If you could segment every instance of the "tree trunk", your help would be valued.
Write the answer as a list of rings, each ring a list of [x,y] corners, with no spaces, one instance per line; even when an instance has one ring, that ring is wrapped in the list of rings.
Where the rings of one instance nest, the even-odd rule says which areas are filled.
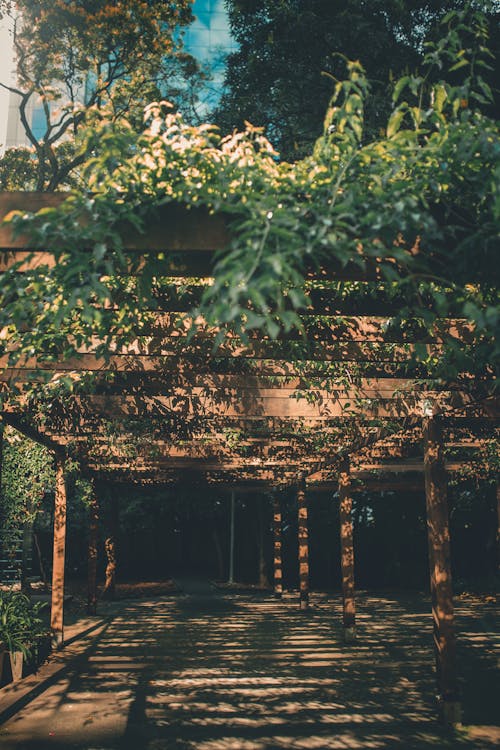
[[[424,417],[423,424],[424,464],[430,575],[437,683],[444,719],[447,723],[455,724],[460,722],[460,707],[456,669],[456,650],[454,626],[454,617],[450,560],[450,544],[447,501],[447,486],[440,424],[435,417]]]

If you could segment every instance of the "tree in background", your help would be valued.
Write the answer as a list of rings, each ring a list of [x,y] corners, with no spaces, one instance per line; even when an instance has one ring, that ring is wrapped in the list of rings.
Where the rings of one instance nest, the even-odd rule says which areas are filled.
[[[35,528],[36,521],[44,527],[50,525],[49,518],[50,514],[44,513],[45,507],[44,501],[53,495],[55,479],[54,467],[49,449],[31,440],[10,427],[5,427],[3,434],[1,513],[4,547],[3,554],[9,556],[9,548],[13,554],[20,531],[19,543],[22,547],[22,565],[21,576],[23,587],[27,587],[28,564],[33,543],[37,553],[41,576],[46,581],[46,573]]]
[[[196,80],[200,68],[195,60],[182,49],[182,29],[193,20],[190,0],[179,0],[175,2],[123,0],[119,3],[109,0],[0,0],[0,15],[8,15],[12,18],[13,37],[17,66],[17,83],[12,85],[0,81],[2,86],[19,97],[20,118],[36,158],[36,175],[35,186],[37,190],[52,190],[68,180],[68,176],[85,160],[85,155],[75,147],[60,148],[60,143],[73,143],[80,128],[99,112],[114,121],[126,114],[129,121],[142,124],[142,108],[149,101],[164,97],[175,101],[187,93],[188,83]],[[34,103],[38,108],[40,119],[34,126],[28,110]]]
[[[231,31],[239,45],[239,50],[229,56],[224,93],[213,118],[225,130],[240,128],[246,119],[256,126],[265,126],[268,136],[285,160],[296,160],[309,153],[315,140],[321,133],[324,114],[336,80],[345,77],[344,59],[359,60],[367,72],[372,92],[366,103],[366,136],[377,136],[391,109],[391,81],[407,70],[412,71],[422,62],[425,38],[436,33],[441,18],[450,10],[464,7],[467,3],[461,0],[369,0],[227,0]],[[485,9],[491,4],[483,2],[475,4]],[[496,16],[491,9],[492,22]]]

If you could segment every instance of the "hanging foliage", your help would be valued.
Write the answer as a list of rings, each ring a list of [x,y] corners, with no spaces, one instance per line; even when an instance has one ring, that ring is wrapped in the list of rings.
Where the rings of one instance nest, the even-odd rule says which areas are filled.
[[[101,114],[82,142],[83,153],[92,153],[82,172],[88,192],[71,194],[60,208],[46,209],[33,216],[19,213],[9,218],[16,232],[30,233],[36,248],[49,248],[57,262],[20,274],[15,264],[2,275],[0,325],[12,364],[22,355],[51,362],[73,356],[91,342],[97,356],[110,357],[111,347],[126,345],[152,330],[159,298],[171,285],[165,253],[131,254],[124,251],[124,227],[146,233],[157,209],[169,202],[204,207],[227,218],[233,240],[217,255],[212,282],[204,284],[196,302],[169,324],[189,328],[192,341],[200,329],[212,332],[212,354],[229,333],[244,342],[256,335],[275,340],[293,332],[290,358],[302,359],[313,326],[321,327],[322,319],[300,317],[319,288],[341,298],[357,292],[356,282],[335,282],[335,273],[380,279],[368,289],[371,300],[393,300],[390,324],[405,340],[418,341],[409,354],[422,362],[425,374],[449,381],[475,374],[474,387],[491,380],[498,357],[498,287],[500,141],[498,123],[486,116],[480,107],[493,96],[481,73],[488,68],[487,28],[481,13],[450,13],[445,19],[447,35],[428,50],[425,73],[401,78],[394,86],[394,106],[384,134],[374,140],[365,139],[363,110],[369,86],[360,63],[348,62],[349,79],[336,82],[323,133],[310,157],[291,165],[282,161],[260,129],[247,124],[244,131],[222,137],[211,124],[193,128],[165,103],[154,103],[146,109],[147,130],[140,136],[124,122],[117,123]],[[442,332],[440,320],[450,315],[460,318],[459,332]],[[53,383],[49,395],[74,387],[70,375]],[[437,353],[424,344],[439,332],[445,344]],[[326,281],[308,281],[310,270],[321,278],[325,268]],[[454,76],[453,85],[445,80],[447,72]]]

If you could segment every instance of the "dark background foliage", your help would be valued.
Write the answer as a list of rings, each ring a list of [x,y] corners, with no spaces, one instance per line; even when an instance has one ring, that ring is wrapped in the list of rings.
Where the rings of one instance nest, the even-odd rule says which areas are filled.
[[[285,160],[296,160],[309,153],[315,140],[321,135],[324,116],[334,86],[333,79],[345,78],[344,58],[361,61],[372,87],[366,110],[366,138],[376,136],[384,125],[391,107],[391,81],[406,72],[413,72],[422,63],[425,40],[440,37],[439,22],[448,11],[466,6],[465,0],[412,0],[405,2],[398,0],[265,0],[227,0],[232,33],[239,44],[238,51],[229,56],[225,91],[214,118],[224,131],[241,127],[245,119],[257,126],[264,126],[268,136]],[[499,14],[489,10],[491,48],[494,52],[500,50]],[[492,83],[498,80],[498,59],[489,77]],[[487,11],[489,3],[476,3]]]

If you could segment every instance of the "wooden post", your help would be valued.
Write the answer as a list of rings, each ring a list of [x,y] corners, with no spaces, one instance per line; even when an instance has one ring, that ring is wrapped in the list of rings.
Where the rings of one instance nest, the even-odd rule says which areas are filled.
[[[3,486],[2,480],[3,478],[3,458],[4,436],[4,424],[0,417],[0,532],[5,528],[4,521],[4,515]],[[3,558],[3,545],[4,541],[3,534],[0,534],[0,558]],[[1,569],[1,563],[0,566]]]
[[[270,586],[266,568],[266,562],[265,547],[267,523],[267,510],[266,497],[263,495],[259,495],[257,506],[258,514],[258,561],[259,587],[267,590]]]
[[[65,563],[66,519],[66,488],[64,472],[65,466],[64,459],[57,455],[56,460],[56,475],[54,521],[53,562],[51,606],[51,628],[54,647],[61,648],[64,642],[64,585]]]
[[[115,596],[117,559],[117,542],[119,527],[119,510],[115,490],[113,490],[109,498],[110,509],[109,518],[109,532],[106,537],[104,544],[106,556],[106,560],[105,581],[102,593],[102,598],[113,600]]]
[[[441,428],[437,418],[433,416],[424,416],[423,429],[424,465],[431,591],[437,683],[444,721],[449,724],[459,724],[461,711],[456,670],[456,646],[455,642],[452,580],[450,562],[450,543],[448,519],[446,474],[444,464]]]
[[[339,501],[341,568],[343,604],[343,628],[345,641],[349,642],[355,639],[355,594],[354,571],[354,553],[352,507],[352,499],[350,469],[349,461],[345,460],[341,466],[339,476]]]
[[[5,551],[4,546],[6,542],[4,533],[5,525],[5,509],[3,493],[3,466],[4,444],[4,422],[0,417],[0,533],[0,555],[0,559],[5,559]],[[5,573],[3,568],[4,564],[0,562],[0,574]],[[0,679],[1,677],[1,670],[0,672]]]
[[[305,480],[301,478],[298,484],[297,494],[298,512],[298,545],[299,567],[300,610],[308,610],[309,602],[309,551],[308,528],[308,513],[305,486]]]
[[[233,489],[231,492],[230,515],[230,539],[229,562],[229,577],[228,581],[230,584],[234,583],[234,554],[235,532],[235,492]]]
[[[99,512],[98,499],[95,492],[96,489],[94,485],[90,501],[89,510],[88,545],[88,587],[87,610],[88,614],[95,615],[97,611],[97,569],[98,553],[97,549],[98,543],[98,530]]]
[[[500,575],[500,480],[497,480],[496,487],[497,511],[497,526],[496,539],[497,545],[496,549],[497,553],[497,560],[498,572]]]
[[[274,593],[276,598],[281,598],[283,591],[282,551],[282,523],[280,498],[277,492],[273,497],[273,526],[274,548],[273,568],[274,572]]]

